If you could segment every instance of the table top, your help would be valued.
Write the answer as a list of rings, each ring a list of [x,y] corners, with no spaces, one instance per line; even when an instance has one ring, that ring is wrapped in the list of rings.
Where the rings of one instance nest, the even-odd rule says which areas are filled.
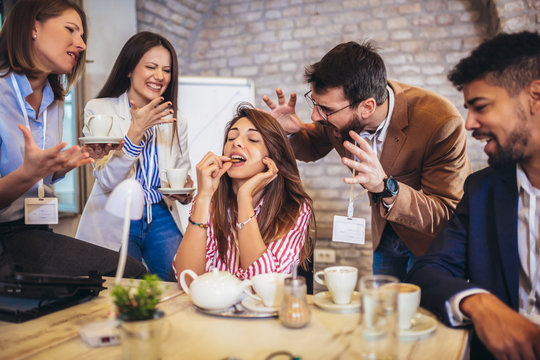
[[[206,315],[195,310],[188,295],[181,294],[159,304],[159,308],[166,313],[166,332],[161,350],[162,359],[264,359],[272,353],[282,350],[304,359],[359,359],[358,339],[360,335],[358,325],[359,313],[342,314],[325,311],[310,303],[311,321],[304,329],[289,329],[282,326],[277,318],[261,319],[245,319],[223,318]],[[122,349],[120,345],[97,348],[89,347],[80,339],[79,330],[81,326],[106,319],[111,302],[106,290],[93,300],[20,324],[0,322],[0,359],[122,359]],[[397,350],[399,359],[433,359],[435,354],[437,359],[464,359],[467,355],[469,331],[460,329],[450,329],[438,321],[436,331],[429,337],[414,341],[400,341]],[[164,296],[179,293],[179,286],[174,283],[168,283]],[[109,289],[114,279],[107,279],[106,285]]]

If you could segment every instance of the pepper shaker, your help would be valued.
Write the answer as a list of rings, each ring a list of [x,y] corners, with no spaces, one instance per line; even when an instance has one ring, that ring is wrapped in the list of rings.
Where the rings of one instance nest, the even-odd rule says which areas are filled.
[[[295,278],[286,278],[284,281],[284,297],[279,312],[279,319],[285,327],[294,328],[301,328],[307,325],[310,320],[310,310],[307,303],[307,289],[305,280],[303,277],[299,276]]]

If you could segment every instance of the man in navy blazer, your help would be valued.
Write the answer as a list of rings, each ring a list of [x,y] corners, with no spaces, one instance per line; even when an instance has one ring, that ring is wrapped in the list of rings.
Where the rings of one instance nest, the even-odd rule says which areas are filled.
[[[438,236],[425,256],[419,259],[408,275],[407,280],[422,287],[422,306],[434,312],[449,326],[464,326],[472,323],[474,331],[471,347],[471,357],[481,359],[493,357],[500,359],[540,359],[540,196],[540,34],[530,32],[512,34],[501,34],[483,43],[449,73],[449,79],[463,94],[468,114],[465,125],[476,139],[486,141],[485,151],[489,159],[489,167],[471,175],[465,182],[464,195],[450,221]]]

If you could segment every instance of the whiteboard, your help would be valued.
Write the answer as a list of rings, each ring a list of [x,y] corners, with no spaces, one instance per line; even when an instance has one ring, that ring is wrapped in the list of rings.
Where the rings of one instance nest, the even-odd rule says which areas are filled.
[[[233,117],[237,105],[241,102],[248,102],[254,105],[255,95],[253,81],[243,78],[203,77],[184,77],[179,77],[178,109],[185,114],[188,124],[188,134],[189,150],[192,170],[191,175],[196,185],[196,179],[195,166],[209,150],[221,156],[223,143],[225,126]]]
[[[197,164],[207,152],[211,151],[221,156],[223,144],[225,126],[233,117],[237,104],[243,102],[248,102],[254,105],[255,93],[253,81],[243,78],[205,77],[187,77],[181,76],[179,79],[178,108],[186,117],[188,124],[188,139],[191,167],[191,177],[197,187],[196,169]],[[180,210],[181,221],[184,233],[191,206],[182,206]]]

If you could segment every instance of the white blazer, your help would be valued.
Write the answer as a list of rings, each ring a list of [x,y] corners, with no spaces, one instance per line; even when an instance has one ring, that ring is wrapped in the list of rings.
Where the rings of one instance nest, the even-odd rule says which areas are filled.
[[[94,169],[93,173],[96,180],[89,198],[84,209],[77,231],[76,238],[114,250],[119,250],[121,243],[121,236],[123,219],[106,212],[105,205],[112,190],[121,182],[126,179],[135,178],[138,159],[130,156],[122,149],[116,151],[112,151],[105,157],[97,161],[93,165]],[[172,144],[173,124],[161,124],[156,127],[156,143],[159,169],[176,168],[190,168],[190,163],[188,149],[188,135],[187,122],[182,113],[178,112],[177,117],[177,136]],[[90,115],[97,114],[107,114],[113,116],[113,124],[108,136],[117,137],[124,137],[131,124],[131,116],[128,97],[126,92],[117,98],[104,98],[94,99],[88,102],[84,109],[85,123],[83,130],[85,137],[90,135],[87,125],[87,120]],[[176,224],[182,233],[185,228],[181,222],[179,213],[182,203],[163,197]]]

